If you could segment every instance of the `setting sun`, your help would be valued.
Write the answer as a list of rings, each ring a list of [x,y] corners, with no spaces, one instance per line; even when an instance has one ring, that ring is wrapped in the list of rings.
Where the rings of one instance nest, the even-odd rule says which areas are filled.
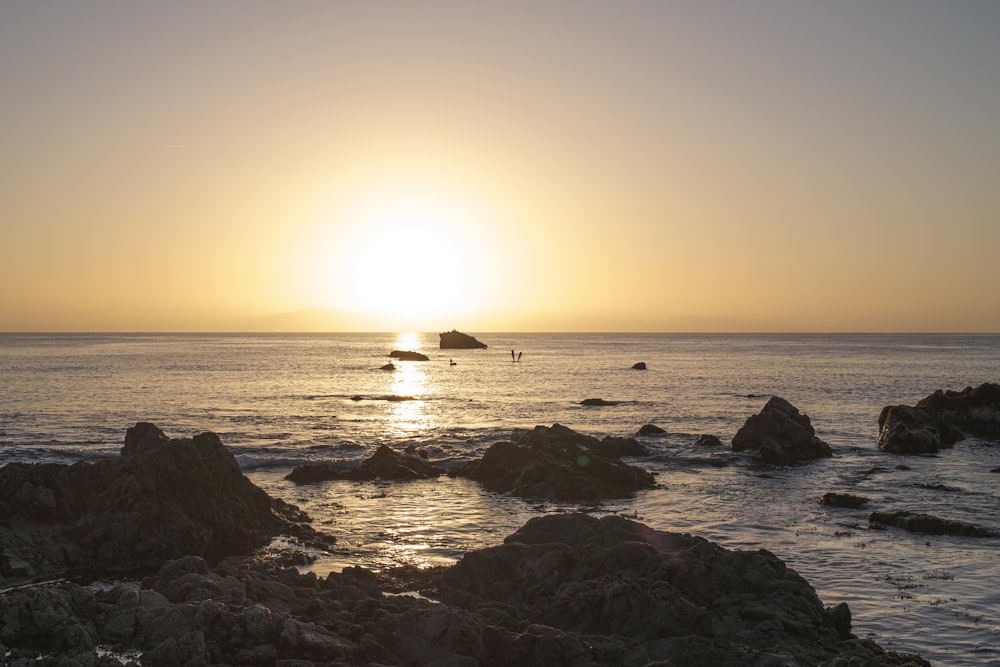
[[[396,186],[370,190],[321,214],[304,242],[308,245],[301,289],[311,305],[410,323],[442,321],[469,313],[493,297],[502,240],[493,237],[487,214],[455,195],[430,188]]]

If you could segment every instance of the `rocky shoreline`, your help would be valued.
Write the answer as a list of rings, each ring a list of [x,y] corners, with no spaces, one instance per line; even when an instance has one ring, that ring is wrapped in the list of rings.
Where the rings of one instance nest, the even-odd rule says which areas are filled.
[[[0,653],[8,665],[347,665],[928,665],[916,656],[896,653],[853,635],[848,605],[825,608],[808,582],[768,551],[729,551],[698,537],[664,532],[622,517],[563,514],[534,518],[498,545],[470,552],[454,566],[422,570],[403,568],[377,573],[353,566],[324,578],[298,572],[302,545],[329,546],[336,537],[314,532],[304,514],[253,485],[215,434],[170,439],[152,424],[140,423],[129,429],[119,459],[94,463],[9,465],[0,470]],[[516,467],[494,466],[487,455],[467,474],[474,479],[486,468],[501,472],[480,482],[503,479],[507,493],[530,488],[526,496],[579,490],[587,478],[549,488],[546,459],[559,450],[585,474],[627,483],[607,491],[613,496],[652,483],[618,458],[635,454],[631,438],[598,440],[555,426],[537,428],[505,444],[495,457]],[[283,535],[292,546],[278,551],[262,548]],[[400,462],[390,451],[379,456],[391,471]],[[404,463],[422,459],[418,453],[402,454]],[[556,475],[568,472],[558,459]]]

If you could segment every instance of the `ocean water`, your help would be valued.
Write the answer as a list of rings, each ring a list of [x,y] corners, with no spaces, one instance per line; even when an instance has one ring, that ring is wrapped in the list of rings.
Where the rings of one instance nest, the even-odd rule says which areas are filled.
[[[853,611],[855,633],[893,649],[916,652],[938,665],[1000,665],[1000,539],[928,536],[867,528],[869,511],[906,509],[976,524],[1000,533],[999,444],[969,438],[937,456],[912,457],[886,454],[876,448],[878,414],[885,404],[912,404],[934,391],[1000,381],[1000,335],[832,335],[474,334],[491,347],[485,350],[439,350],[437,333],[308,335],[0,334],[0,465],[13,461],[74,461],[116,456],[129,425],[150,420],[174,438],[213,430],[233,452],[247,475],[264,490],[306,509],[317,528],[337,536],[337,546],[310,565],[320,574],[354,563],[378,569],[404,563],[424,566],[452,563],[468,550],[494,544],[539,513],[576,510],[627,515],[662,530],[697,534],[732,549],[769,549],[809,580],[827,606],[847,601]],[[283,479],[294,465],[309,461],[360,462],[380,445],[421,447],[444,466],[473,458],[516,430],[557,422],[591,436],[631,436],[645,423],[657,424],[667,435],[641,439],[655,454],[628,461],[657,473],[658,486],[634,497],[590,506],[530,502],[486,492],[473,482],[450,478],[413,482],[334,482],[299,487]],[[715,434],[727,445],[746,418],[760,410],[772,394],[782,396],[810,417],[818,436],[834,447],[834,458],[788,468],[759,469],[740,454],[693,444],[699,434]],[[828,490],[864,495],[872,500],[863,510],[827,508],[817,502]],[[393,349],[423,351],[430,361],[395,363],[396,371],[380,370]],[[585,398],[604,398],[618,405],[584,408]],[[641,360],[647,371],[630,368]]]

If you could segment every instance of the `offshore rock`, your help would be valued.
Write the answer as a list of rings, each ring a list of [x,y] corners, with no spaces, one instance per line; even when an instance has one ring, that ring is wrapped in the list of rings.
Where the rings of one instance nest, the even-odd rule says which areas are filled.
[[[971,435],[993,439],[1000,439],[1000,384],[992,383],[985,383],[975,388],[967,387],[963,391],[939,390],[918,402],[916,407],[928,410],[951,422],[961,430]]]
[[[637,370],[647,370],[647,366],[645,362],[638,362],[634,364],[633,363],[632,369]]]
[[[984,383],[975,388],[967,387],[963,391],[939,390],[921,400],[913,407],[903,405],[885,406],[878,417],[879,428],[878,447],[884,451],[907,454],[932,454],[949,447],[969,435],[1000,441],[1000,384]]]
[[[976,525],[942,519],[931,515],[906,511],[896,511],[894,512],[873,512],[869,517],[869,526],[876,527],[894,526],[911,532],[930,535],[951,535],[967,537],[990,537],[994,535],[988,530]]]
[[[334,480],[369,481],[377,479],[390,480],[408,480],[433,478],[444,474],[444,469],[429,463],[414,450],[414,453],[398,453],[386,445],[381,445],[374,454],[357,467],[347,467],[324,463],[310,463],[297,465],[285,478],[298,484],[303,484]]]
[[[211,560],[264,545],[278,534],[296,535],[309,540],[321,539],[312,529],[299,523],[306,518],[297,509],[279,500],[274,500],[244,477],[234,456],[224,447],[216,434],[207,432],[191,438],[170,439],[153,424],[140,422],[128,429],[120,459],[70,465],[12,463],[0,469],[0,583],[9,583],[20,578],[54,576],[66,572],[95,571],[127,574],[158,567],[166,560],[192,554]]]
[[[429,357],[425,354],[413,351],[407,351],[393,350],[389,356],[403,361],[428,361]]]
[[[869,502],[869,498],[862,496],[832,492],[827,492],[820,498],[820,504],[827,506],[844,508],[857,509],[862,507]]]
[[[695,444],[701,447],[722,447],[723,443],[719,437],[713,434],[701,434],[695,439]]]
[[[612,406],[620,404],[616,401],[610,401],[600,398],[588,398],[588,399],[581,400],[579,404],[583,406]]]
[[[664,435],[667,433],[664,429],[653,424],[644,424],[637,432],[636,436],[651,436]]]
[[[732,439],[732,451],[754,450],[758,461],[771,465],[786,465],[808,460],[832,456],[832,450],[829,445],[815,436],[815,432],[807,415],[803,414],[789,402],[779,396],[773,396],[757,415],[749,417]]]
[[[951,420],[927,408],[896,405],[886,406],[882,409],[878,418],[879,429],[878,444],[879,449],[892,453],[911,454],[931,454],[952,446],[964,437],[962,431],[953,424]]]
[[[444,332],[439,334],[440,341],[439,345],[441,349],[486,349],[487,345],[479,341],[472,336],[455,330],[448,332]]]
[[[552,427],[537,426],[531,431],[515,434],[514,441],[494,443],[480,459],[466,463],[449,474],[455,476],[466,477],[482,483],[488,489],[527,498],[537,498],[561,501],[579,501],[632,496],[636,491],[654,486],[652,473],[617,460],[624,448],[620,438],[609,443],[581,434],[555,423]]]

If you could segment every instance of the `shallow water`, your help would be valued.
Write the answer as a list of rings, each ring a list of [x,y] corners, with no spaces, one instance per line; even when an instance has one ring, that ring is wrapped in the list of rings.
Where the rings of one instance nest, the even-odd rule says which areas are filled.
[[[658,529],[698,534],[730,548],[771,550],[805,576],[828,606],[847,601],[854,615],[854,632],[894,649],[917,652],[939,665],[1000,665],[1000,598],[993,583],[1000,575],[999,540],[924,536],[867,528],[870,510],[911,509],[1000,530],[1000,475],[988,472],[1000,464],[1000,445],[970,439],[935,457],[900,457],[876,449],[877,416],[884,404],[912,404],[938,388],[956,389],[1000,379],[1000,336],[475,334],[491,347],[486,350],[438,350],[436,335],[372,335],[0,335],[0,461],[67,461],[117,455],[128,425],[151,420],[173,438],[216,431],[257,485],[307,510],[317,528],[338,536],[338,547],[313,563],[319,573],[356,563],[377,569],[403,563],[423,566],[452,563],[466,551],[496,543],[539,512],[579,510],[634,516]],[[667,436],[645,439],[655,456],[631,462],[657,472],[658,486],[633,498],[590,507],[530,503],[484,491],[472,482],[447,478],[407,483],[335,482],[299,487],[283,479],[292,466],[307,461],[361,462],[380,444],[426,447],[432,459],[448,464],[474,457],[515,429],[559,422],[588,435],[632,435],[645,422],[667,429]],[[757,470],[739,454],[693,445],[697,434],[714,433],[725,443],[774,393],[809,415],[819,437],[834,446],[835,458],[786,469]],[[870,506],[857,510],[822,507],[817,499],[828,490],[869,496]],[[432,357],[428,362],[395,362],[397,371],[379,371],[391,349],[420,350]],[[621,402],[609,407],[582,407],[578,402],[591,396]],[[631,370],[636,361],[647,362],[648,371]],[[524,352],[519,363],[512,363],[510,350]]]

